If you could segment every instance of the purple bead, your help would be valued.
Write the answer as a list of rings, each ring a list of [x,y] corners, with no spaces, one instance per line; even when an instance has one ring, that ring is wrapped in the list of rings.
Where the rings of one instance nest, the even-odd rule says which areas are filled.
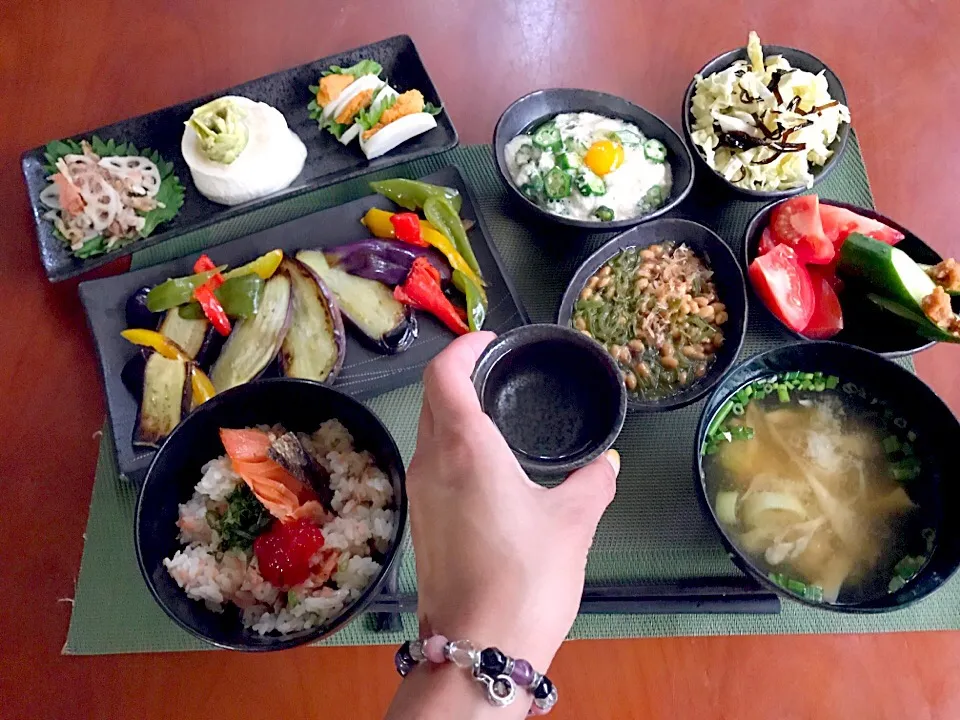
[[[423,654],[431,663],[440,664],[444,663],[446,660],[444,649],[448,641],[446,637],[441,635],[434,635],[426,640],[423,647]]]
[[[522,659],[516,659],[511,676],[511,678],[520,686],[527,687],[532,683],[534,676],[534,671],[530,663]]]

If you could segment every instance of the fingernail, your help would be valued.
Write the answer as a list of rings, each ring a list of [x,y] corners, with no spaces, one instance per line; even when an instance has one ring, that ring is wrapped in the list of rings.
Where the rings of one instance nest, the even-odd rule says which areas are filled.
[[[614,449],[609,449],[604,454],[604,455],[613,468],[615,477],[619,475],[621,464],[620,454]]]

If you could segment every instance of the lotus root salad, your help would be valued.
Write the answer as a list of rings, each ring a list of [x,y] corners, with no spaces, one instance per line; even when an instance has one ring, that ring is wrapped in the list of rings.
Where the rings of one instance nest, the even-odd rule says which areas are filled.
[[[202,601],[211,611],[222,612],[235,605],[244,626],[262,635],[293,633],[329,622],[360,595],[380,573],[384,557],[393,539],[396,522],[392,484],[369,452],[356,450],[351,434],[336,418],[324,422],[313,434],[288,432],[280,426],[219,430],[226,453],[205,463],[191,499],[179,506],[179,540],[184,546],[163,562],[173,579],[193,600]]]
[[[150,234],[158,224],[171,220],[178,213],[183,201],[183,187],[172,171],[173,166],[151,150],[138,151],[131,143],[105,142],[95,136],[89,141],[56,141],[47,145],[45,153],[49,183],[40,194],[40,203],[47,208],[42,217],[52,222],[56,232],[76,258],[85,259],[109,252]]]

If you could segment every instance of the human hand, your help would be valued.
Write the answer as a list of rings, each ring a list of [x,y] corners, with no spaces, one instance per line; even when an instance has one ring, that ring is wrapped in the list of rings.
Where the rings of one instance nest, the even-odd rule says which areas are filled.
[[[573,474],[562,484],[549,490],[530,481],[494,423],[482,410],[470,377],[478,357],[495,336],[487,332],[474,332],[457,339],[431,362],[424,375],[424,398],[415,453],[406,476],[417,569],[421,636],[440,633],[451,639],[471,639],[479,648],[495,645],[510,656],[527,659],[539,672],[545,672],[577,615],[583,588],[587,556],[600,518],[614,496],[620,456],[613,450]]]

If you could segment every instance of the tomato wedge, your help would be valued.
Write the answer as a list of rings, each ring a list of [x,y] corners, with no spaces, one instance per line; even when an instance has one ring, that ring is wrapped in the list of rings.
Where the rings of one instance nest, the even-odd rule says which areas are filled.
[[[820,216],[818,196],[812,195],[792,198],[778,205],[771,214],[770,229],[775,241],[793,248],[800,263],[827,264],[835,257],[835,247],[825,235]]]
[[[773,250],[777,243],[774,239],[769,227],[767,227],[762,232],[758,247],[757,255],[763,255]]]
[[[834,336],[843,329],[843,319],[841,307],[837,294],[831,281],[831,274],[822,272],[819,267],[811,267],[809,273],[811,278],[814,296],[814,311],[809,322],[802,332],[804,336],[813,339],[824,339]]]
[[[851,233],[856,232],[863,234],[890,245],[894,245],[904,238],[904,234],[876,220],[858,214],[847,209],[821,203],[819,210],[824,233],[838,251],[843,242]]]
[[[815,306],[814,292],[810,274],[805,266],[801,264],[792,248],[786,245],[779,245],[771,251],[755,259],[748,268],[748,274],[755,291],[770,311],[790,328],[798,332],[807,327],[813,314]]]

